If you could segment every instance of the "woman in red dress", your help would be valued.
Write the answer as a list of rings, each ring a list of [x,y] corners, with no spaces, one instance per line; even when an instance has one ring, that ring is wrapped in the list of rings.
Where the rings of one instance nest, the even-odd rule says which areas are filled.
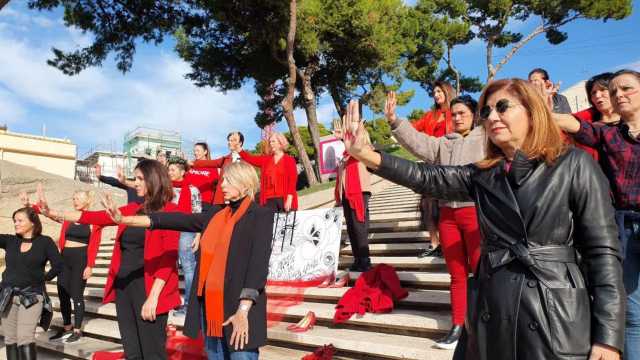
[[[261,173],[260,180],[260,205],[268,207],[277,212],[297,210],[298,206],[298,201],[296,189],[297,177],[297,170],[295,158],[285,153],[285,150],[289,144],[285,136],[280,133],[272,133],[269,137],[265,151],[267,155],[259,156],[255,156],[243,151],[239,152],[241,159],[252,165],[260,168]]]

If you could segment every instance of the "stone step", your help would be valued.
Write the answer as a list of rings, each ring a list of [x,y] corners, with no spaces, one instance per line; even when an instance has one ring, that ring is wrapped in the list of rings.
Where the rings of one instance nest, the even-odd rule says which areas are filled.
[[[61,342],[49,342],[47,338],[55,332],[51,330],[47,333],[43,333],[37,336],[37,343],[39,347],[49,350],[60,356],[59,359],[63,356],[86,359],[90,358],[93,352],[100,351],[123,351],[122,347],[119,343],[120,335],[117,323],[113,320],[98,318],[89,318],[84,323],[83,327],[84,335],[83,339],[74,344],[65,344]],[[299,360],[314,349],[304,350],[290,349],[272,345],[266,345],[260,349],[260,360],[279,360],[292,359]],[[61,317],[55,317],[52,321],[52,329],[57,329],[62,327],[62,321]],[[340,356],[333,358],[336,360],[351,360],[351,358]],[[106,338],[112,340],[103,340]]]
[[[270,298],[286,297],[290,297],[292,293],[298,292],[302,301],[309,302],[323,302],[333,304],[337,304],[349,287],[337,288],[323,288],[313,287],[302,289],[295,289],[278,286],[267,286],[267,292]],[[423,309],[450,309],[450,295],[448,291],[444,290],[427,290],[407,289],[409,293],[408,297],[397,303],[398,308],[407,308],[411,307]]]
[[[323,326],[316,326],[305,333],[295,333],[287,330],[287,322],[268,329],[269,339],[276,339],[283,343],[320,346],[331,343],[338,350],[358,354],[363,359],[400,359],[423,360],[452,360],[453,351],[433,349],[434,341],[428,338],[391,334],[385,334],[346,328],[338,328]]]
[[[393,208],[383,208],[370,210],[370,216],[376,215],[391,214],[395,214],[400,212],[403,213],[414,212],[418,214],[420,214],[420,212],[417,206],[413,206],[409,207],[406,207],[398,209],[397,210]]]
[[[404,242],[402,243],[411,242],[425,242],[429,240],[429,231],[413,231],[403,232],[397,231],[399,232],[384,232],[370,233],[368,237],[371,244],[372,243],[393,243]],[[346,240],[348,237],[345,232],[342,238]]]
[[[430,311],[399,308],[388,314],[372,314],[368,313],[361,316],[354,316],[345,323],[355,326],[366,328],[374,328],[378,331],[400,332],[426,335],[448,331],[450,327],[450,319],[447,311]],[[303,303],[282,309],[277,309],[273,313],[296,322],[309,311],[314,311],[319,320],[328,323],[332,321],[334,313],[335,304],[308,302]],[[116,319],[116,308],[114,303],[103,304],[96,300],[90,298],[85,300],[85,311],[87,315],[87,323],[95,318],[112,321]],[[182,326],[184,322],[184,316],[174,316],[171,311],[168,323],[178,326]],[[59,312],[59,300],[56,295],[50,295],[54,309]]]
[[[421,221],[421,213],[418,211],[412,211],[408,212],[383,213],[370,214],[370,220],[372,223],[377,222],[384,222],[386,223],[396,221]]]
[[[362,329],[367,329],[372,332],[382,332],[392,334],[400,334],[418,336],[437,337],[448,331],[451,326],[449,311],[436,311],[396,308],[391,313],[379,314],[366,313],[361,316],[357,314],[353,316],[342,325],[335,325],[336,328],[344,328],[348,327]],[[306,315],[309,311],[313,311],[322,326],[333,326],[333,319],[335,311],[335,304],[312,302],[303,302],[299,304],[287,307],[275,307],[271,310],[271,314],[280,317],[285,321],[297,322]]]
[[[404,269],[437,270],[441,270],[446,268],[445,262],[443,258],[429,257],[420,258],[416,257],[379,256],[373,256],[371,259],[372,265],[383,264],[391,265],[397,270]],[[349,256],[342,256],[339,267],[344,268],[348,267],[353,262],[353,258]]]
[[[370,233],[379,232],[398,232],[417,231],[422,229],[422,224],[420,220],[414,220],[410,221],[401,221],[377,222],[370,222],[369,229]],[[343,231],[346,231],[346,225],[343,225]]]
[[[371,243],[369,246],[370,255],[377,256],[415,256],[423,252],[428,248],[429,244],[428,242],[422,242],[418,243]],[[340,254],[343,255],[352,255],[352,250],[351,245],[347,245],[342,248]]]
[[[87,287],[95,288],[99,288],[102,290],[106,284],[107,279],[106,275],[93,275],[87,282]],[[47,282],[47,284],[51,284],[55,285],[56,284],[55,280]],[[184,282],[180,281],[178,286],[183,287],[184,286]],[[94,271],[98,269],[94,268]]]

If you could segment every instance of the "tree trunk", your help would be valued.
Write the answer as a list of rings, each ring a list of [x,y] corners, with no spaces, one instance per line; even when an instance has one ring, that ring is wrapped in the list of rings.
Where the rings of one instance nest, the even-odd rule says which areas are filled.
[[[0,0],[0,10],[6,5],[8,4],[10,0]]]
[[[287,94],[282,103],[284,114],[286,120],[295,145],[298,151],[300,160],[304,169],[310,186],[314,185],[318,182],[307,154],[296,124],[293,110],[294,110],[293,104],[296,87],[296,66],[293,54],[295,37],[297,24],[297,0],[290,0],[290,26],[287,38],[287,61],[289,72],[287,83]]]
[[[317,111],[316,96],[312,86],[311,80],[317,68],[315,64],[311,64],[306,67],[304,71],[298,69],[298,75],[300,76],[302,83],[302,93],[304,101],[304,106],[307,118],[308,128],[315,150],[315,165],[316,174],[321,183],[323,182],[320,173],[320,142],[319,123],[317,117]]]
[[[343,99],[340,95],[338,90],[336,86],[332,84],[329,84],[329,91],[335,106],[337,112],[340,119],[346,114],[346,99]]]
[[[461,89],[460,80],[460,75],[458,70],[453,66],[452,57],[452,47],[451,45],[447,45],[447,60],[448,68],[454,73],[456,85],[456,93],[458,97],[460,94]]]

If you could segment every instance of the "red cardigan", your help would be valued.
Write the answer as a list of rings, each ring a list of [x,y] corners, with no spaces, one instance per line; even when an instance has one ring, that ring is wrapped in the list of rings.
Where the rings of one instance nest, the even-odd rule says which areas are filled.
[[[179,232],[170,230],[147,230],[145,231],[144,258],[144,271],[145,291],[148,295],[156,278],[162,279],[166,282],[160,294],[156,311],[159,314],[167,313],[181,304],[178,285],[179,284],[177,267]],[[114,282],[119,271],[121,258],[120,240],[123,232],[127,227],[124,225],[118,225],[109,271],[104,293],[103,303],[113,302],[116,296]],[[83,211],[79,223],[106,226],[116,225],[106,211]],[[142,204],[130,203],[120,208],[121,213],[125,216],[136,215]],[[170,212],[177,211],[177,205],[168,202],[161,211]]]
[[[412,124],[415,129],[428,135],[436,137],[441,137],[453,131],[453,125],[452,116],[450,110],[434,110],[436,111],[430,110],[423,115],[420,119]],[[444,124],[437,122],[437,120],[443,112],[445,116]]]
[[[296,188],[297,180],[297,171],[295,159],[291,155],[284,154],[277,164],[274,161],[274,157],[270,155],[264,156],[255,156],[250,154],[245,151],[238,153],[243,160],[252,165],[260,168],[261,172],[260,181],[260,204],[264,206],[268,198],[282,197],[285,202],[288,195],[292,195],[292,201],[291,210],[297,210],[298,206],[298,200]],[[283,172],[285,176],[273,176],[274,173],[279,170]]]
[[[213,198],[213,204],[218,205],[224,204],[224,195],[221,189],[222,179],[224,172],[224,167],[232,162],[232,158],[231,153],[222,157],[216,159],[210,160],[198,160],[194,162],[193,167],[198,168],[220,168],[219,180],[220,179],[217,183],[215,191]]]
[[[91,232],[88,245],[87,252],[87,267],[94,267],[97,254],[101,240],[102,232],[102,226],[95,225],[91,227]],[[66,243],[66,232],[68,228],[71,223],[65,220],[62,224],[61,231],[59,237],[58,246],[61,253],[64,248]],[[41,208],[37,205],[32,205],[32,207],[37,214],[41,214]]]

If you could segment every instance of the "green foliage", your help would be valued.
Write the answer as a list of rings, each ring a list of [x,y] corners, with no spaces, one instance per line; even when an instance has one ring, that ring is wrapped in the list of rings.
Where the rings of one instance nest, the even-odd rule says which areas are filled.
[[[426,112],[422,109],[414,109],[407,117],[409,121],[413,122],[419,120],[425,113]]]
[[[383,118],[379,118],[372,121],[365,122],[365,127],[367,130],[371,139],[372,144],[377,148],[385,150],[394,145],[395,141],[392,139],[392,135],[390,126],[387,121]]]

